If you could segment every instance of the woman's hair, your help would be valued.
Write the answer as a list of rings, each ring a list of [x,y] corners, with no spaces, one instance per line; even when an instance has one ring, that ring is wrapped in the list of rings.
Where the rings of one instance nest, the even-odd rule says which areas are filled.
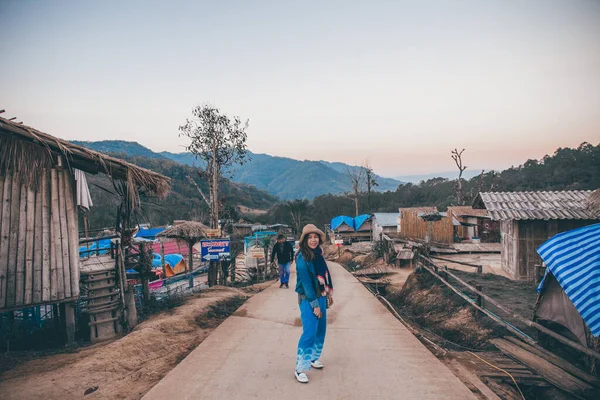
[[[310,234],[305,235],[302,242],[298,245],[300,250],[298,254],[300,254],[301,253],[305,261],[311,261],[315,258],[313,249],[311,249],[308,245],[308,238]],[[322,243],[321,236],[317,235],[319,239],[319,245],[323,244]]]

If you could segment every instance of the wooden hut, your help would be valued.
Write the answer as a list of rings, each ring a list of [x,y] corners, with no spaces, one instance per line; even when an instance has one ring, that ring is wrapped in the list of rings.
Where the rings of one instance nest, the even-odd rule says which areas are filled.
[[[470,206],[449,206],[447,212],[453,217],[455,238],[459,240],[471,240],[475,239],[485,243],[495,242],[499,242],[500,238],[499,231],[499,222],[492,220],[486,209],[475,209]]]
[[[44,304],[52,304],[73,302],[79,295],[80,272],[77,201],[74,174],[77,169],[94,174],[105,173],[113,179],[126,182],[131,199],[139,199],[138,188],[143,187],[150,193],[165,195],[169,189],[169,178],[126,162],[70,143],[29,127],[0,117],[0,227],[0,312]],[[72,340],[73,307],[65,307],[68,337]]]
[[[478,194],[472,206],[477,209],[486,209],[492,219],[500,222],[502,250],[501,255],[501,267],[514,279],[536,281],[540,276],[541,259],[536,251],[539,246],[547,240],[558,233],[593,224],[598,222],[598,216],[586,208],[592,191],[542,191],[538,192],[486,192]]]
[[[400,208],[399,212],[397,228],[397,235],[402,238],[411,239],[424,240],[428,239],[432,242],[445,243],[452,243],[454,235],[454,227],[452,217],[444,213],[440,213],[441,219],[434,221],[428,221],[425,216],[439,213],[436,207],[430,207],[420,207]]]

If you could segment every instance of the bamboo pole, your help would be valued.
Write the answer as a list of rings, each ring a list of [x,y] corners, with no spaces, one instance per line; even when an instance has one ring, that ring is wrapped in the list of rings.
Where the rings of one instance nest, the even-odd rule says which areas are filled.
[[[63,298],[64,282],[62,275],[58,270],[61,261],[62,249],[60,237],[60,223],[59,219],[60,215],[59,209],[57,172],[54,168],[50,170],[50,199],[51,221],[49,228],[51,235],[50,239],[51,241],[51,258],[50,256],[51,263],[50,278],[51,300],[57,300]]]
[[[8,264],[6,278],[6,297],[5,306],[8,308],[14,307],[16,298],[16,275],[18,240],[20,208],[20,191],[21,187],[18,175],[14,170],[13,172],[11,185],[10,210],[10,226],[8,252]]]
[[[42,284],[43,252],[43,243],[42,239],[43,233],[42,202],[42,186],[40,183],[35,194],[35,220],[34,224],[35,228],[34,235],[33,273],[32,303],[40,303],[42,300]]]
[[[445,272],[460,283],[473,292],[477,294],[501,310],[515,319],[552,337],[562,343],[568,346],[595,358],[600,359],[600,353],[594,351],[579,344],[556,333],[539,324],[528,320],[503,306],[496,301],[450,272],[446,270]],[[489,312],[474,304],[472,300],[466,296],[459,294],[462,297],[467,299],[473,305],[489,316]],[[527,343],[537,346],[537,342],[526,339]],[[445,284],[458,293],[451,284],[444,280]],[[427,267],[423,265],[428,271],[439,277],[439,276]],[[421,255],[420,257],[434,264],[431,260]],[[502,322],[502,324],[506,326],[506,323]],[[519,336],[523,337],[521,332]]]
[[[35,278],[33,271],[33,267],[35,231],[35,193],[31,187],[27,188],[27,204],[26,219],[27,223],[26,232],[25,266],[25,276],[24,274],[25,283],[24,304],[33,304],[33,282]]]
[[[193,288],[194,283],[193,280],[193,242],[192,240],[188,240],[188,247],[189,253],[188,257],[189,261],[189,288]]]
[[[74,178],[70,171],[66,170],[64,171],[65,179],[65,186],[66,208],[68,234],[69,252],[70,278],[71,290],[72,297],[78,297],[80,288],[79,285],[80,276],[79,263],[79,246],[78,223],[78,214],[76,202],[76,194]]]
[[[60,229],[61,259],[62,262],[59,265],[60,269],[58,271],[59,275],[58,279],[63,279],[64,298],[68,298],[72,297],[71,290],[71,272],[69,248],[69,233],[67,227],[67,221],[68,217],[67,212],[67,205],[65,186],[65,180],[64,171],[60,169],[57,170],[58,196],[59,197]]]
[[[7,171],[6,176],[0,176],[2,183],[2,190],[0,194],[2,197],[0,200],[0,210],[1,214],[0,221],[0,310],[5,307],[7,284],[8,258],[9,246],[10,220],[10,198],[12,192],[11,187],[12,181],[10,171]]]
[[[51,221],[49,200],[50,202],[49,185],[49,171],[45,171],[43,178],[41,180],[41,197],[42,219],[42,280],[41,285],[42,297],[42,301],[47,302],[51,300],[51,279],[52,257],[50,231],[50,221]]]
[[[430,255],[429,258],[445,261],[458,264],[472,267],[477,268],[477,273],[482,273],[482,265],[463,262],[435,256]]]
[[[25,263],[27,223],[27,216],[26,212],[27,206],[27,189],[25,185],[21,184],[21,188],[19,200],[19,224],[17,248],[16,271],[15,294],[15,305],[17,306],[24,305],[25,279]]]

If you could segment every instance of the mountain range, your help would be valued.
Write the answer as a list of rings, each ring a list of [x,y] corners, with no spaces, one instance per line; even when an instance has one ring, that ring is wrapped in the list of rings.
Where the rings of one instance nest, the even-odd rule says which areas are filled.
[[[349,168],[359,168],[338,162],[314,161],[305,160],[301,161],[287,158],[249,152],[250,160],[242,165],[236,165],[230,172],[232,182],[252,185],[284,200],[301,199],[312,199],[317,196],[330,193],[338,194],[350,191],[350,183],[345,171]],[[114,140],[92,142],[82,141],[71,141],[74,143],[93,150],[109,153],[123,154],[135,157],[145,157],[155,159],[166,159],[190,166],[204,166],[190,152],[174,153],[166,152],[156,153],[136,142]],[[378,184],[374,189],[378,191],[394,191],[403,181],[375,176]]]

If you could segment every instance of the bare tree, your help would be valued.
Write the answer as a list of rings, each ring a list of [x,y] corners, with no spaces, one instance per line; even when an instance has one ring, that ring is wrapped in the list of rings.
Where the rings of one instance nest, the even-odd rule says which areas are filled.
[[[379,185],[376,179],[377,178],[373,171],[372,167],[369,164],[368,160],[364,163],[365,180],[367,191],[367,201],[368,211],[371,212],[371,194],[373,187],[378,186]]]
[[[455,162],[459,170],[459,173],[457,185],[457,205],[464,205],[464,199],[462,181],[462,174],[464,170],[468,167],[462,163],[462,154],[465,149],[459,151],[455,148],[451,153],[451,157]]]
[[[308,213],[309,204],[308,200],[294,200],[286,203],[286,207],[288,208],[290,216],[297,233],[299,233]]]
[[[359,198],[360,194],[364,191],[365,177],[365,169],[362,167],[350,167],[350,166],[346,168],[346,174],[350,182],[352,192],[347,196],[354,200],[355,204],[355,216],[359,216]]]
[[[218,194],[220,177],[231,167],[235,164],[242,164],[247,161],[246,132],[248,125],[247,120],[243,126],[239,116],[231,120],[216,108],[206,105],[197,107],[192,111],[193,119],[187,119],[185,124],[179,127],[180,136],[186,136],[192,140],[186,149],[195,155],[197,159],[203,161],[206,166],[204,171],[199,171],[199,175],[206,177],[210,190],[208,198],[202,191],[199,186],[195,185],[204,200],[209,206],[211,213],[211,218],[210,222],[211,228],[218,228],[219,212],[219,199]],[[188,180],[192,182],[192,178],[188,176]]]
[[[226,173],[235,164],[242,164],[247,161],[246,130],[248,126],[248,120],[243,124],[238,116],[231,120],[216,108],[207,105],[196,107],[192,112],[193,119],[186,119],[186,123],[179,127],[180,135],[187,137],[191,140],[186,150],[194,154],[196,158],[204,163],[206,169],[198,171],[199,175],[206,178],[209,188],[208,198],[189,175],[187,179],[194,183],[210,210],[210,226],[215,229],[219,227],[219,209],[221,205],[219,199],[219,185],[221,176]],[[211,261],[209,269],[209,286],[216,284],[216,275],[217,262]]]

